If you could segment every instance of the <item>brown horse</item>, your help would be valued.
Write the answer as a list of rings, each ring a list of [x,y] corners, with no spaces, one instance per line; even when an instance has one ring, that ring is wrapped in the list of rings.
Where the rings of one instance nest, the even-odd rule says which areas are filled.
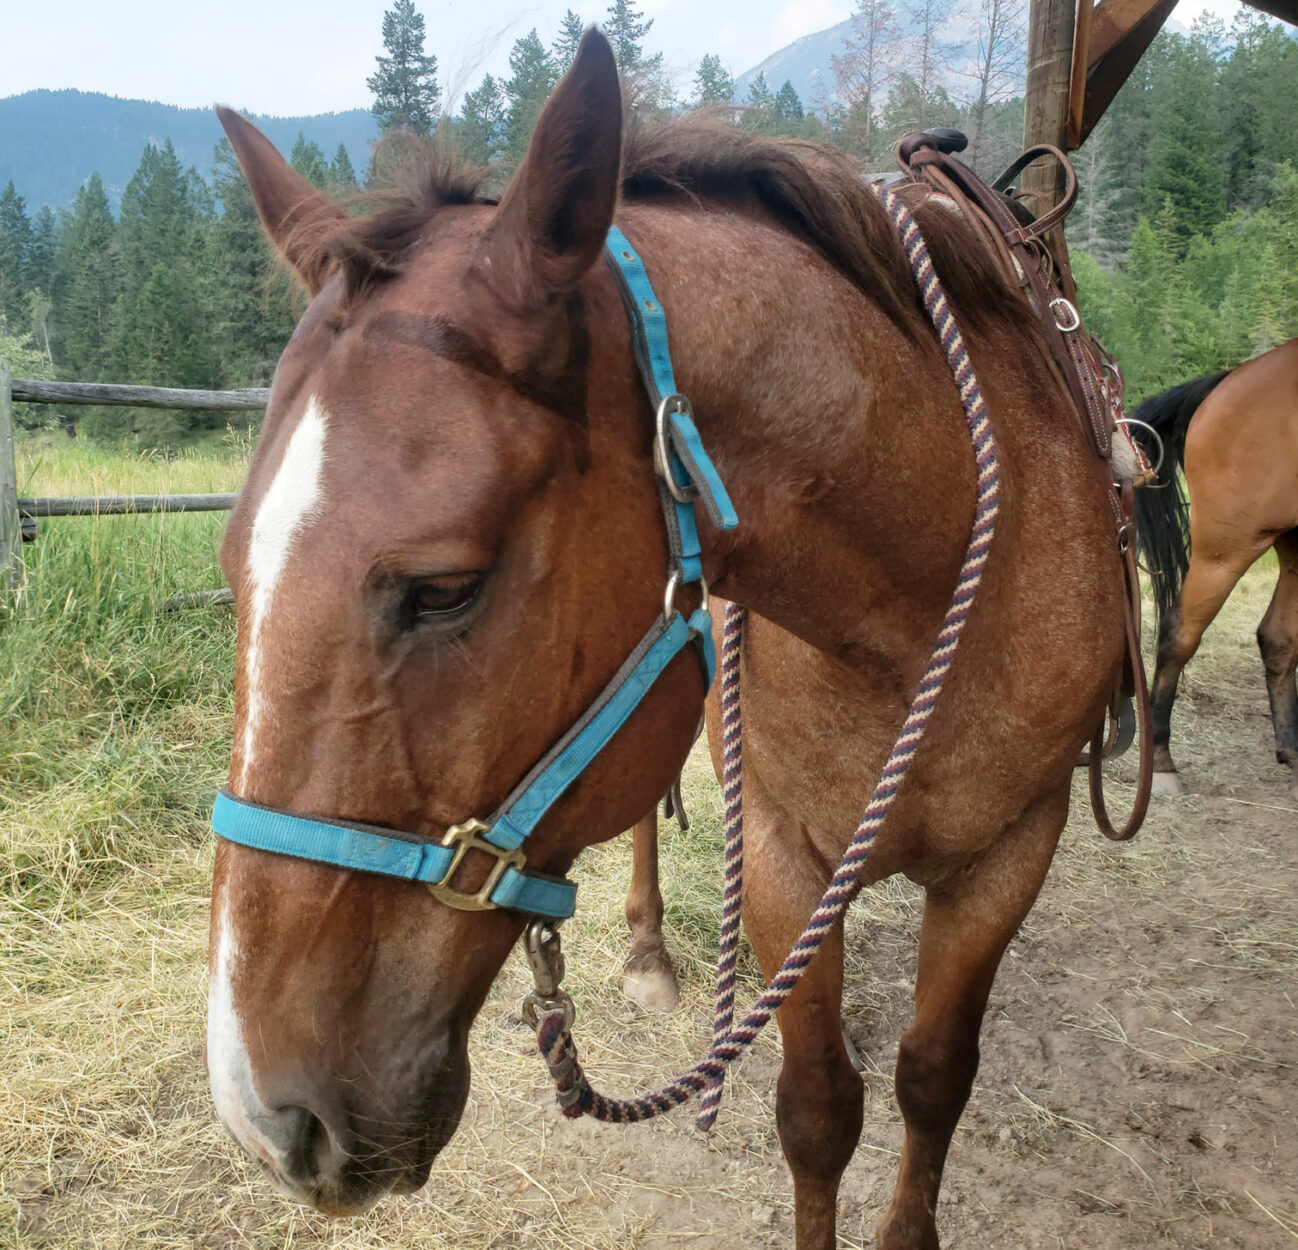
[[[846,160],[823,148],[784,146],[730,129],[677,125],[646,135],[624,156],[617,70],[605,39],[591,32],[541,117],[524,160],[498,206],[444,170],[368,217],[348,217],[305,183],[246,121],[222,114],[268,233],[315,296],[278,366],[264,430],[221,554],[240,621],[231,789],[252,802],[439,837],[450,825],[492,810],[601,689],[663,608],[664,532],[655,481],[651,414],[637,375],[625,308],[600,252],[614,217],[643,257],[668,314],[677,373],[742,521],[724,534],[698,512],[708,581],[751,613],[742,660],[746,725],[747,929],[765,972],[774,972],[821,893],[897,734],[946,609],[974,515],[974,464],[959,398],[886,215]],[[1028,310],[959,216],[922,206],[917,210],[979,372],[1000,449],[1003,498],[996,542],[942,702],[867,868],[867,883],[901,871],[926,888],[913,1023],[901,1041],[895,1079],[906,1135],[895,1196],[877,1231],[885,1250],[937,1246],[934,1214],[946,1151],[974,1079],[982,1014],[1003,951],[1038,894],[1065,819],[1075,759],[1100,722],[1121,667],[1121,581],[1102,479]],[[467,1032],[527,917],[511,910],[453,911],[420,885],[219,842],[213,888],[208,1058],[217,1109],[234,1135],[290,1192],[328,1212],[350,1212],[421,1185],[459,1120],[468,1090]],[[775,1115],[794,1182],[800,1250],[833,1246],[837,1185],[862,1130],[862,1086],[841,1037],[841,926],[780,1014],[785,1052]],[[528,868],[554,874],[646,815],[684,762],[703,704],[699,665],[675,659],[631,718],[527,840]],[[473,890],[492,861],[466,860],[456,884]]]
[[[1298,797],[1298,699],[1294,675],[1298,662],[1298,338],[1231,370],[1194,380],[1144,401],[1134,416],[1159,432],[1167,452],[1157,487],[1137,492],[1142,551],[1152,576],[1158,615],[1156,668],[1151,692],[1156,793],[1179,794],[1182,785],[1169,749],[1171,717],[1180,674],[1197,649],[1203,635],[1245,571],[1270,548],[1279,559],[1279,575],[1271,603],[1256,632],[1271,708],[1277,761],[1293,770],[1292,796]],[[1136,432],[1151,453],[1153,440],[1137,426]]]

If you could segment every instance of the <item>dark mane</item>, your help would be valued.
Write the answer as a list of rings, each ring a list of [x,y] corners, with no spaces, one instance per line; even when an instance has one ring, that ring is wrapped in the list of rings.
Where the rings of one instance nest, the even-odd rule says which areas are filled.
[[[672,194],[763,212],[819,252],[906,329],[914,330],[918,296],[894,228],[852,159],[836,149],[813,142],[765,138],[727,126],[685,120],[631,137],[624,162],[624,196],[641,201]],[[1010,286],[977,233],[957,214],[930,202],[926,189],[902,186],[897,189],[913,211],[952,303],[965,321],[977,325],[1008,317],[1030,329],[1036,321],[1017,289]]]
[[[894,229],[851,159],[836,149],[817,143],[766,138],[717,123],[685,120],[630,136],[624,157],[623,194],[631,202],[681,196],[761,214],[812,246],[910,333],[926,333],[917,317],[918,296]],[[373,286],[400,273],[406,254],[439,210],[456,205],[496,203],[481,190],[492,169],[467,164],[439,141],[398,134],[384,140],[376,153],[375,166],[384,187],[354,196],[347,208],[363,212],[342,221],[305,220],[298,229],[315,233],[314,244],[336,260],[344,276],[344,301],[354,302]],[[922,189],[904,189],[951,300],[963,320],[976,327],[1008,318],[1034,334],[1035,321],[1018,291],[1007,283],[978,234],[955,213],[932,204]]]

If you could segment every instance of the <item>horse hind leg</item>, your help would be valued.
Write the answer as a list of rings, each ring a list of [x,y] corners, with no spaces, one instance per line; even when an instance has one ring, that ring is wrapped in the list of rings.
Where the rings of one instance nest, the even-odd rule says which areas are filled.
[[[953,884],[928,889],[920,936],[914,1022],[900,1041],[896,1069],[896,1095],[906,1124],[901,1163],[892,1202],[877,1227],[878,1250],[938,1250],[939,1240],[935,1216],[940,1185],[952,1136],[970,1094],[979,1063],[979,1035],[989,993],[1003,953],[1034,902],[1044,880],[1067,812],[1067,789],[1049,797],[1008,831],[968,873],[961,873]]]
[[[1275,739],[1277,761],[1292,770],[1294,783],[1289,792],[1298,799],[1298,692],[1295,675],[1298,665],[1298,528],[1280,536],[1275,545],[1280,564],[1279,578],[1270,604],[1256,634],[1265,672]]]
[[[1198,649],[1204,632],[1215,617],[1241,576],[1260,552],[1255,550],[1232,554],[1231,560],[1200,557],[1195,549],[1175,610],[1161,621],[1154,678],[1151,689],[1154,755],[1154,794],[1178,794],[1182,792],[1178,771],[1170,753],[1171,717],[1181,672]]]
[[[663,902],[659,887],[657,815],[654,811],[637,823],[633,831],[633,877],[625,908],[625,917],[632,936],[632,949],[624,968],[624,992],[628,998],[649,1012],[664,1013],[674,1010],[679,1000],[679,990],[673,965],[665,945],[662,932]]]

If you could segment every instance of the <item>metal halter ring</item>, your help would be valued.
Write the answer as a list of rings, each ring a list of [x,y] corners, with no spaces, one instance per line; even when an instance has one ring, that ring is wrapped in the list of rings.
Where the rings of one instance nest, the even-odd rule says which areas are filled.
[[[676,479],[672,470],[670,441],[667,426],[669,416],[678,412],[692,418],[692,408],[687,397],[678,392],[664,396],[657,408],[655,428],[655,463],[657,471],[672,498],[682,503],[689,503],[698,497],[698,488],[691,484],[681,485]]]
[[[1124,417],[1115,421],[1115,425],[1125,427],[1138,426],[1148,431],[1156,443],[1158,451],[1157,461],[1152,467],[1151,471],[1156,477],[1160,473],[1161,467],[1164,461],[1165,447],[1161,436],[1155,428],[1146,422],[1130,417]]]
[[[1063,333],[1069,333],[1077,330],[1081,324],[1080,316],[1075,306],[1066,298],[1059,296],[1050,301],[1050,308],[1055,317],[1057,328]],[[1069,325],[1060,320],[1060,310],[1061,306],[1070,321]]]
[[[664,618],[670,618],[675,610],[675,599],[682,585],[681,569],[673,569],[667,581],[664,599]],[[710,610],[710,599],[708,586],[706,581],[701,574],[697,580],[701,593],[700,608],[706,612]]]

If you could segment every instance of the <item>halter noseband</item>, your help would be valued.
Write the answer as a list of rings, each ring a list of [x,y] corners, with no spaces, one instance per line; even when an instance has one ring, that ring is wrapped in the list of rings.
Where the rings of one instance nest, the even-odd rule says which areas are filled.
[[[655,465],[668,542],[669,560],[663,612],[586,711],[532,767],[487,822],[471,819],[449,828],[438,843],[413,834],[365,824],[308,816],[243,800],[223,787],[211,814],[214,831],[226,840],[267,851],[341,867],[423,882],[440,901],[464,911],[503,907],[561,920],[575,910],[576,886],[571,880],[527,870],[524,843],[537,824],[629,718],[673,658],[690,643],[694,644],[708,689],[716,669],[708,597],[694,508],[696,498],[717,528],[734,529],[739,520],[724,486],[699,437],[688,399],[676,390],[664,312],[638,254],[617,227],[611,227],[604,248],[632,325],[634,355],[655,412]],[[450,884],[470,849],[485,852],[496,860],[484,884],[473,894],[457,890]],[[690,583],[700,585],[702,605],[687,617],[674,605],[679,590]]]

